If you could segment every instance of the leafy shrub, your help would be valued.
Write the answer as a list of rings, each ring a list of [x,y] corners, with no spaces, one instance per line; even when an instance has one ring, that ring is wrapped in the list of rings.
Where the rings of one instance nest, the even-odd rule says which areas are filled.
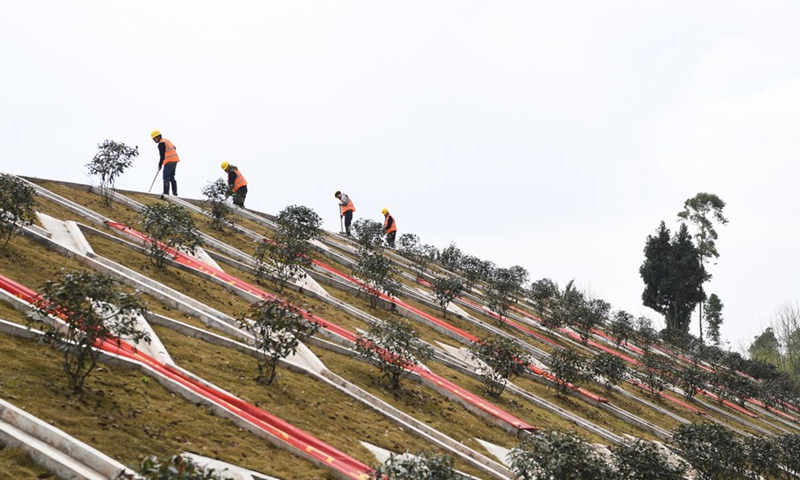
[[[377,307],[381,295],[384,294],[391,296],[396,296],[400,289],[401,285],[394,277],[397,271],[391,260],[379,252],[365,248],[361,248],[358,253],[358,258],[356,267],[352,273],[363,281],[363,285],[361,289],[366,295],[372,307]]]
[[[227,480],[232,477],[223,477],[212,469],[208,469],[197,466],[190,458],[183,457],[178,454],[167,459],[161,459],[153,455],[144,459],[138,469],[139,477],[134,477],[130,475],[122,474],[118,475],[115,480],[131,480],[134,478],[140,478],[146,480]]]
[[[247,313],[238,319],[241,326],[254,336],[254,346],[258,352],[258,375],[257,380],[269,385],[273,383],[279,361],[295,353],[301,340],[315,334],[319,327],[316,323],[308,322],[298,308],[280,300],[274,299],[254,303]]]
[[[729,430],[717,424],[705,423],[683,424],[673,431],[673,441],[681,449],[683,458],[689,462],[697,471],[701,480],[726,480],[743,478],[745,470],[745,452],[743,446],[733,435]]]
[[[47,326],[45,332],[48,339],[59,344],[63,353],[63,367],[68,379],[69,385],[74,392],[82,392],[87,378],[95,369],[101,353],[96,347],[98,343],[106,341],[120,342],[124,339],[134,342],[143,340],[149,343],[150,339],[147,333],[136,330],[136,316],[141,314],[147,309],[138,294],[126,294],[112,278],[98,273],[61,271],[54,279],[47,282],[41,289],[41,299],[34,305],[39,314],[46,315],[51,312],[62,320],[67,328],[63,329],[58,326]]]
[[[446,455],[427,454],[411,455],[407,452],[402,455],[392,455],[381,465],[376,467],[369,477],[373,480],[453,480],[462,478],[454,469],[454,462],[452,458]]]
[[[115,183],[117,179],[127,168],[131,167],[134,159],[139,156],[138,147],[132,148],[122,143],[111,140],[105,140],[102,144],[98,144],[99,151],[93,158],[91,162],[85,165],[88,169],[90,175],[95,175],[100,177],[100,192],[103,204],[110,207],[115,189]]]
[[[530,361],[525,351],[513,340],[509,338],[496,336],[491,336],[470,345],[470,352],[472,356],[486,364],[490,368],[481,370],[481,376],[487,395],[494,397],[499,397],[505,389],[508,380],[523,374],[530,365]]]
[[[639,439],[633,441],[627,441],[612,447],[614,465],[620,477],[629,480],[649,480],[653,479],[664,480],[682,480],[687,467],[682,464],[673,464],[653,443]]]
[[[388,320],[372,325],[368,333],[359,335],[356,344],[356,351],[378,367],[384,378],[388,380],[391,388],[395,389],[399,388],[401,379],[409,373],[411,368],[426,360],[433,358],[433,349],[421,341],[416,330],[410,324],[400,321]]]
[[[222,179],[217,179],[213,182],[209,182],[201,191],[202,195],[206,197],[206,207],[203,209],[210,219],[210,226],[216,230],[223,231],[226,226],[232,226],[234,223],[234,216],[226,201],[228,196],[229,188],[226,182]]]
[[[169,203],[159,203],[145,206],[139,214],[138,218],[143,230],[150,238],[146,245],[150,261],[160,268],[166,265],[167,261],[176,258],[179,249],[193,254],[195,250],[201,243],[201,238],[195,227],[194,221],[188,211],[183,207]]]
[[[509,452],[508,457],[511,463],[511,470],[520,480],[537,480],[541,479],[566,480],[578,480],[582,479],[605,480],[617,478],[614,473],[592,446],[571,432],[562,433],[555,431],[547,433],[536,433],[525,437],[520,444]]]
[[[588,369],[584,358],[571,349],[559,349],[551,354],[549,360],[550,371],[557,378],[557,394],[561,396],[567,393],[570,389],[569,384],[577,386],[588,377]]]
[[[443,315],[446,320],[447,316],[447,307],[453,300],[461,295],[464,289],[464,285],[462,281],[456,277],[446,276],[436,276],[431,283],[431,289],[441,309]]]
[[[9,174],[0,174],[0,240],[3,244],[2,248],[5,249],[11,238],[18,234],[24,226],[31,225],[36,218],[36,212],[38,205],[35,199],[35,189],[24,180]]]
[[[614,386],[618,384],[624,377],[627,371],[627,366],[624,360],[616,356],[609,353],[603,352],[593,357],[590,362],[590,369],[595,376],[602,376],[605,380],[605,386],[608,391]]]

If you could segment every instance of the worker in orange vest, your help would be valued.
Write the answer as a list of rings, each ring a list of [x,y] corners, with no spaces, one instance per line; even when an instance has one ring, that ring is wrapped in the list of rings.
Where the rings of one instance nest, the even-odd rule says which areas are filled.
[[[171,185],[173,195],[177,197],[177,183],[175,179],[175,175],[177,164],[180,160],[175,147],[173,143],[167,139],[163,138],[159,130],[152,130],[151,137],[156,144],[157,142],[160,157],[158,166],[158,170],[161,171],[163,166],[163,195],[169,195]]]
[[[244,203],[248,190],[246,180],[236,166],[230,164],[226,161],[222,161],[221,167],[228,175],[227,183],[230,190],[228,196],[233,195],[233,203],[238,206],[244,208]]]
[[[395,240],[397,228],[396,223],[393,217],[386,208],[382,208],[382,213],[384,216],[383,230],[386,235],[386,241],[389,247],[393,249],[395,248]]]
[[[335,191],[335,198],[339,199],[340,214],[340,218],[344,218],[345,235],[350,236],[351,232],[350,228],[352,220],[353,214],[356,210],[352,201],[347,194],[343,193],[340,191]]]

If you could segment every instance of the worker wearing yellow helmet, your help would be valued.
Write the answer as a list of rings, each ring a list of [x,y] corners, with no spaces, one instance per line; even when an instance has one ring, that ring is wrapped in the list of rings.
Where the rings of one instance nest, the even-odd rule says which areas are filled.
[[[150,135],[154,142],[158,144],[159,156],[158,170],[161,171],[163,166],[163,195],[169,195],[170,185],[172,190],[172,195],[177,196],[177,184],[175,175],[177,164],[180,160],[176,148],[172,142],[162,136],[160,130],[153,130]]]
[[[228,161],[223,161],[220,165],[221,167],[228,175],[227,183],[229,188],[229,192],[228,196],[233,195],[233,203],[238,206],[244,208],[244,202],[248,191],[247,182],[236,166],[232,165]]]
[[[393,217],[386,208],[382,208],[382,213],[384,217],[383,230],[386,235],[386,239],[387,245],[391,248],[395,248],[395,240],[397,229],[396,223]]]
[[[345,230],[344,232],[347,236],[351,235],[350,225],[351,225],[353,214],[356,210],[352,201],[348,195],[340,191],[336,191],[334,195],[339,201],[340,215],[340,221],[343,217]]]

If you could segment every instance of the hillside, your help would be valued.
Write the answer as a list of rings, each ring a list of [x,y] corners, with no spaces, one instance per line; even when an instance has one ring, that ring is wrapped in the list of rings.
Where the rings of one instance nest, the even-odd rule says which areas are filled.
[[[388,249],[383,253],[399,268],[401,288],[396,298],[384,298],[373,308],[351,273],[358,254],[354,242],[329,231],[318,244],[309,278],[282,292],[254,275],[252,258],[257,240],[274,237],[274,216],[236,209],[236,226],[217,231],[199,210],[191,213],[212,264],[202,265],[190,257],[155,268],[134,233],[112,225],[116,221],[138,231],[137,208],[176,199],[136,192],[119,192],[110,208],[90,186],[29,178],[36,185],[40,212],[58,222],[73,221],[93,252],[85,255],[62,245],[57,234],[43,235],[53,220],[39,221],[0,252],[0,274],[35,291],[62,269],[110,272],[130,291],[139,290],[147,302],[149,322],[176,368],[148,365],[133,353],[121,360],[110,357],[88,381],[84,396],[71,394],[63,377],[59,353],[10,327],[0,330],[0,398],[131,468],[150,455],[164,457],[188,451],[281,479],[359,478],[345,469],[381,463],[362,441],[392,452],[445,454],[455,459],[455,468],[476,478],[512,478],[507,464],[493,453],[516,447],[523,437],[535,431],[571,431],[589,442],[609,447],[634,438],[668,443],[678,426],[701,421],[722,426],[742,438],[800,434],[796,402],[771,409],[753,398],[717,398],[705,390],[692,399],[684,398],[674,384],[655,395],[639,382],[650,370],[641,364],[645,356],[634,340],[617,345],[599,325],[584,343],[572,328],[546,328],[541,322],[542,312],[527,298],[519,295],[502,319],[487,308],[486,283],[480,283],[452,304],[445,319],[425,285],[434,277],[418,278],[410,261]],[[308,359],[282,362],[275,385],[256,382],[256,360],[235,320],[243,315],[254,300],[274,295],[311,312],[307,317],[324,325],[307,343]],[[375,322],[397,318],[411,323],[423,341],[435,349],[435,357],[396,390],[387,387],[376,368],[355,354],[353,338]],[[497,398],[487,398],[478,373],[462,349],[491,334],[516,340],[538,362]],[[589,360],[603,352],[628,361],[630,381],[611,389],[592,379],[560,395],[548,369],[551,354],[566,348]],[[43,470],[15,449],[5,448],[0,457],[9,478],[42,478]],[[0,318],[17,326],[31,323],[21,305],[0,301]],[[655,352],[679,368],[688,368],[693,362],[672,347],[658,344]],[[338,464],[292,443],[297,438],[333,447]],[[177,388],[177,375],[220,390],[214,397]],[[716,364],[699,363],[713,376],[727,369]],[[280,421],[300,430],[281,436]],[[176,201],[189,210],[203,203]],[[441,265],[432,265],[433,272],[448,273]],[[265,425],[267,416],[279,423]]]

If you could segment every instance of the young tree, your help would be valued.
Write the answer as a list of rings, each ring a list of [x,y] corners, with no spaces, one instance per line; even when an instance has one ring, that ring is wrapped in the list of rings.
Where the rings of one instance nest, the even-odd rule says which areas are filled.
[[[700,263],[704,270],[706,259],[715,259],[719,257],[715,242],[719,238],[714,226],[715,222],[725,226],[729,222],[722,213],[726,203],[716,195],[700,191],[696,196],[686,200],[684,204],[684,210],[678,213],[678,217],[689,222],[696,230],[694,236],[697,242],[697,252]],[[699,300],[698,311],[700,339],[702,343],[703,323],[703,299]],[[706,274],[703,283],[711,279],[711,274]]]
[[[361,289],[367,296],[372,307],[377,307],[381,294],[385,294],[389,296],[396,296],[402,286],[394,277],[397,271],[392,261],[379,252],[365,248],[361,248],[358,253],[358,259],[353,274],[363,281],[363,285]]]
[[[276,370],[280,360],[296,353],[297,348],[302,340],[311,336],[317,332],[319,325],[306,320],[299,308],[277,299],[259,301],[252,305],[246,314],[237,319],[242,327],[254,336],[254,346],[258,352],[258,381],[268,385],[272,384],[276,375]]]
[[[591,337],[592,331],[596,326],[604,324],[609,315],[611,308],[610,304],[601,299],[594,298],[588,299],[584,297],[583,301],[578,303],[574,309],[574,314],[572,317],[572,326],[576,329],[579,334],[583,344],[586,344]]]
[[[559,396],[565,395],[570,390],[570,384],[577,386],[584,380],[588,378],[588,367],[584,358],[571,349],[558,349],[550,355],[549,360],[550,371],[557,378],[556,391]]]
[[[271,278],[281,293],[291,278],[304,278],[306,274],[303,269],[313,267],[311,255],[312,248],[309,242],[319,238],[322,233],[321,227],[322,221],[321,217],[308,207],[295,205],[291,205],[283,209],[276,218],[277,232],[272,240],[265,239],[257,245],[254,257],[256,264],[256,275],[257,279]]]
[[[609,327],[610,334],[619,348],[623,342],[627,343],[635,335],[634,316],[622,310],[618,310],[612,317]]]
[[[692,362],[687,366],[678,369],[675,374],[675,382],[677,386],[681,388],[685,397],[690,400],[694,398],[699,388],[700,389],[705,388],[707,377],[702,369],[700,369],[696,363]]]
[[[368,333],[359,335],[356,342],[356,351],[377,366],[383,376],[389,383],[390,388],[398,390],[402,378],[410,373],[411,369],[420,363],[433,358],[433,349],[421,341],[416,330],[410,324],[400,321],[390,320],[371,325]]]
[[[509,452],[508,457],[511,463],[511,470],[519,480],[559,479],[582,479],[605,480],[616,478],[614,473],[592,446],[573,433],[552,431],[547,433],[537,433],[525,436],[519,445]]]
[[[651,346],[657,343],[659,337],[658,334],[654,328],[651,320],[645,317],[639,317],[636,321],[636,325],[634,335],[640,348],[646,352],[649,352]]]
[[[122,473],[113,480],[131,480],[135,478],[146,480],[225,480],[232,477],[223,477],[213,469],[205,468],[199,466],[193,462],[190,458],[179,455],[175,455],[167,459],[161,459],[154,456],[150,456],[144,459],[138,469],[138,476],[134,476]]]
[[[560,297],[560,290],[558,284],[549,278],[542,278],[542,279],[532,282],[528,291],[528,297],[539,315],[543,318],[551,313]]]
[[[668,379],[672,377],[672,370],[673,366],[670,362],[660,355],[648,352],[643,357],[641,362],[643,369],[643,383],[648,387],[653,398],[660,399],[660,392],[664,390],[668,383]]]
[[[150,343],[149,334],[136,329],[136,316],[145,313],[146,307],[138,294],[126,294],[113,279],[102,274],[79,271],[71,272],[61,271],[55,278],[45,283],[41,290],[41,297],[34,306],[40,315],[51,313],[58,316],[64,323],[65,329],[57,325],[46,327],[46,338],[60,346],[63,353],[63,365],[70,387],[76,393],[82,393],[87,378],[95,370],[101,351],[95,347],[106,341],[120,342],[124,340],[134,342],[143,341]]]
[[[683,463],[672,464],[667,457],[659,450],[654,443],[640,439],[636,439],[612,446],[613,462],[620,477],[627,480],[682,480],[687,469]]]
[[[665,316],[667,329],[683,332],[688,332],[691,312],[697,304],[706,297],[702,287],[706,279],[706,273],[685,224],[681,224],[679,230],[671,240],[669,231],[662,220],[655,236],[648,236],[645,248],[645,260],[638,271],[645,284],[645,289],[642,295],[643,304],[651,308]]]
[[[498,325],[502,327],[504,323],[502,318],[505,317],[511,303],[515,301],[515,294],[521,289],[518,273],[510,269],[502,268],[496,268],[490,279],[486,293],[486,297],[489,309],[497,313],[499,317],[497,321]]]
[[[382,465],[376,466],[370,476],[370,480],[455,480],[463,477],[455,471],[453,459],[447,455],[421,453],[417,455],[412,455],[407,452],[405,454],[399,455],[392,454]]]
[[[145,206],[139,214],[138,219],[144,232],[149,236],[149,240],[146,244],[150,261],[159,268],[165,267],[167,261],[175,258],[179,250],[186,251],[192,253],[201,245],[201,238],[195,227],[194,221],[188,211],[183,207],[170,203],[158,203],[151,205]]]
[[[453,272],[455,272],[459,270],[464,254],[453,242],[448,246],[440,251],[437,259],[440,264],[447,269]]]
[[[213,182],[209,182],[201,191],[202,195],[206,197],[206,207],[203,209],[210,219],[210,226],[216,230],[223,231],[226,226],[232,226],[234,223],[234,216],[226,201],[229,189],[227,183],[222,179],[217,179]]]
[[[38,208],[38,204],[35,199],[36,193],[34,188],[23,180],[15,176],[7,174],[0,174],[0,240],[2,244],[2,249],[5,249],[12,237],[19,233],[23,227],[32,224],[36,217],[36,212]]]
[[[102,144],[98,144],[98,151],[93,158],[91,162],[85,165],[88,169],[90,175],[95,175],[100,177],[100,183],[99,187],[102,200],[105,206],[110,206],[115,189],[115,183],[118,178],[127,168],[131,167],[135,158],[139,156],[138,147],[132,148],[122,143],[107,139]]]
[[[470,347],[470,353],[472,357],[484,363],[488,368],[481,369],[480,373],[486,393],[492,397],[500,397],[510,379],[523,374],[530,365],[530,360],[526,352],[513,340],[509,338],[496,336],[490,336],[478,342],[474,342]]]
[[[754,478],[780,478],[784,472],[781,470],[780,459],[780,450],[777,440],[773,437],[753,437],[745,437],[742,441],[743,447],[746,454],[746,461],[749,469],[755,476]]]
[[[418,277],[423,277],[428,270],[430,263],[436,259],[438,252],[434,246],[427,244],[422,244],[418,236],[414,234],[407,233],[400,236],[397,243],[398,247],[397,252],[412,262],[412,268]]]
[[[706,310],[707,330],[707,335],[714,345],[719,345],[720,341],[720,327],[723,323],[722,310],[724,305],[716,294],[711,294],[709,297]]]
[[[431,283],[431,289],[441,309],[443,315],[446,320],[447,317],[447,307],[453,300],[461,295],[464,289],[464,285],[462,281],[455,277],[443,275],[444,276],[436,276]]]
[[[544,325],[554,329],[557,329],[572,324],[575,318],[582,315],[582,311],[585,307],[586,299],[584,295],[574,284],[574,280],[570,280],[561,292],[556,291],[555,296],[548,301],[550,306],[547,312],[542,312],[541,320]]]
[[[368,219],[360,219],[353,222],[354,236],[355,240],[363,249],[370,250],[374,250],[383,243],[383,225],[376,221]]]
[[[616,356],[609,353],[603,352],[593,357],[590,362],[590,369],[595,377],[601,377],[605,380],[604,385],[609,392],[613,386],[618,384],[625,376],[627,371],[627,366],[624,360]]]
[[[700,480],[726,480],[743,478],[745,473],[745,454],[743,446],[728,429],[717,424],[708,423],[694,424],[683,424],[673,431],[672,441],[680,448],[682,457],[690,463],[693,468],[697,470]]]
[[[480,281],[488,281],[489,276],[493,268],[490,262],[482,260],[474,256],[466,255],[462,259],[460,265],[460,270],[465,280],[464,284],[465,290],[469,291]]]

